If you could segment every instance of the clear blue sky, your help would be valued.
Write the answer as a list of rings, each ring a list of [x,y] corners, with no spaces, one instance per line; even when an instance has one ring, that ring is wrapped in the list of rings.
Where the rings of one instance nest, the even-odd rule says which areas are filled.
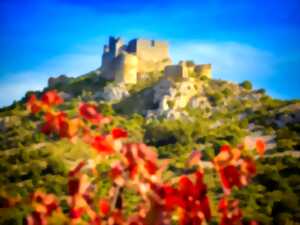
[[[239,82],[247,79],[252,81],[256,88],[265,88],[271,96],[285,99],[300,98],[299,86],[300,82],[300,0],[251,0],[245,1],[209,0],[199,1],[187,0],[183,1],[169,0],[134,1],[68,0],[0,0],[0,106],[8,105],[15,99],[19,99],[28,90],[40,89],[45,86],[48,77],[63,74],[76,76],[94,69],[100,66],[102,47],[109,35],[123,36],[125,40],[137,37],[169,40],[171,55],[176,63],[179,59],[192,59],[198,63],[213,63],[214,77]]]

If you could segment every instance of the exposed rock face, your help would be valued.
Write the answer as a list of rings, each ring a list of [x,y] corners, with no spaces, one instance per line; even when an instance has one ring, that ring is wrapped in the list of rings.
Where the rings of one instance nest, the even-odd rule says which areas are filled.
[[[285,124],[298,123],[300,122],[300,104],[295,103],[287,106],[281,109],[280,112],[281,113],[275,121],[278,127],[283,127],[287,125]]]
[[[96,94],[99,95],[94,97],[99,97],[107,101],[118,101],[130,95],[129,94],[129,93],[125,86],[126,85],[120,84],[116,85],[109,85],[105,87],[103,92],[99,93]]]
[[[70,94],[65,92],[59,92],[59,95],[66,101],[71,100],[73,97],[74,96]]]
[[[61,75],[55,78],[56,77],[50,77],[48,80],[48,87],[52,88],[58,85],[64,85],[68,83],[69,82],[69,78],[65,75]]]
[[[0,130],[1,132],[5,132],[7,128],[7,119],[8,118],[4,117],[0,119]]]
[[[201,97],[203,90],[203,84],[193,78],[185,78],[178,81],[171,79],[163,79],[153,88],[154,94],[153,103],[158,105],[158,109],[149,111],[147,114],[148,117],[163,116],[170,119],[177,119],[181,117],[188,117],[188,115],[183,109],[189,105],[193,106],[198,107],[202,104],[206,107],[211,107],[206,97]]]
[[[16,125],[20,124],[20,121],[18,117],[16,116],[5,116],[0,118],[0,132],[5,132],[12,124]]]
[[[211,105],[206,96],[200,96],[199,95],[192,97],[190,100],[189,105],[193,108],[197,108],[203,110],[207,110],[211,109]]]

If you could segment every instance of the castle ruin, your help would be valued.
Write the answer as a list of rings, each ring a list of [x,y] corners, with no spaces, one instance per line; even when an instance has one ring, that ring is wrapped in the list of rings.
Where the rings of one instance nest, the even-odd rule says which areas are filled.
[[[191,61],[181,61],[176,65],[170,65],[166,66],[164,71],[164,75],[166,78],[170,78],[176,80],[181,80],[192,76],[200,78],[211,78],[211,64],[195,64]]]
[[[108,45],[105,45],[102,57],[102,69],[104,78],[110,80],[114,80],[117,82],[121,82],[135,84],[140,78],[144,74],[150,72],[154,72],[163,71],[166,66],[171,64],[172,62],[169,56],[168,44],[167,42],[150,40],[140,39],[132,39],[126,46],[123,42],[122,39],[118,38],[110,37]]]
[[[181,61],[178,65],[173,65],[169,54],[169,47],[167,42],[161,41],[141,39],[134,39],[128,42],[128,44],[124,44],[121,38],[109,37],[109,41],[108,45],[104,45],[101,70],[104,78],[109,80],[113,80],[118,83],[135,84],[147,73],[164,71],[164,76],[179,79],[184,79],[191,75],[210,78],[211,76],[211,64],[202,64],[196,65],[190,61]]]

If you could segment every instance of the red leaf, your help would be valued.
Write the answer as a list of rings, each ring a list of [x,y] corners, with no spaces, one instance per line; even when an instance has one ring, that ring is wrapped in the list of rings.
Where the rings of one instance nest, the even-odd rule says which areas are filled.
[[[158,169],[157,165],[153,162],[149,160],[146,160],[145,163],[145,167],[149,174],[151,175],[155,174]]]
[[[97,135],[99,136],[95,136],[92,141],[91,146],[95,149],[100,153],[111,154],[113,152],[114,152],[113,144],[110,139],[109,141],[107,138],[108,137]]]
[[[99,113],[98,113],[96,105],[87,103],[81,103],[79,107],[79,112],[82,117],[87,120],[93,123],[93,124],[97,124],[101,123],[101,121],[105,118]]]
[[[221,146],[220,151],[221,152],[230,152],[231,150],[231,149],[230,145],[226,144],[225,144]]]
[[[28,110],[33,114],[35,114],[41,111],[41,105],[39,101],[37,99],[35,95],[31,95],[28,99],[26,104],[27,110]]]
[[[41,132],[42,132],[47,135],[52,134],[50,133],[60,134],[61,130],[61,126],[67,119],[66,115],[64,112],[52,113],[49,112],[45,114],[44,119],[45,121],[41,128]]]
[[[256,173],[256,165],[254,161],[250,159],[245,159],[243,163],[245,166],[246,171],[249,176],[254,176]]]
[[[80,123],[78,119],[74,119],[70,120],[64,119],[66,120],[61,120],[59,126],[59,136],[62,138],[70,138],[74,137],[77,133],[80,125]]]
[[[100,212],[104,215],[108,215],[110,211],[110,206],[108,202],[106,201],[108,200],[100,200],[99,203],[99,208]]]
[[[266,147],[266,145],[264,141],[264,140],[261,139],[257,139],[256,142],[256,149],[259,155],[262,156],[264,155]]]
[[[221,169],[220,172],[221,181],[224,188],[231,190],[233,186],[241,187],[242,185],[240,179],[241,174],[240,173],[236,167],[232,165],[230,165]]]
[[[82,208],[71,208],[70,213],[70,218],[75,219],[80,218],[83,214],[85,210]]]
[[[124,129],[120,128],[114,128],[111,133],[112,133],[112,135],[114,139],[123,138],[127,138],[128,136],[128,134]]]
[[[179,181],[179,185],[178,189],[181,196],[188,196],[192,194],[193,184],[191,180],[186,176],[182,176]]]
[[[63,99],[59,96],[56,90],[50,90],[52,91],[48,91],[42,95],[41,99],[42,103],[48,106],[58,105],[62,103],[63,103]]]
[[[112,179],[116,179],[118,177],[122,174],[122,168],[120,164],[117,164],[115,165],[111,168],[110,175]]]

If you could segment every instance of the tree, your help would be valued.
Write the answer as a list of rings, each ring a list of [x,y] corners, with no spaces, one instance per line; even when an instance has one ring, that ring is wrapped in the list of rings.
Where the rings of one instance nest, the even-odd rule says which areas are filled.
[[[248,80],[244,81],[239,85],[242,87],[247,90],[251,90],[252,88],[252,83]]]

